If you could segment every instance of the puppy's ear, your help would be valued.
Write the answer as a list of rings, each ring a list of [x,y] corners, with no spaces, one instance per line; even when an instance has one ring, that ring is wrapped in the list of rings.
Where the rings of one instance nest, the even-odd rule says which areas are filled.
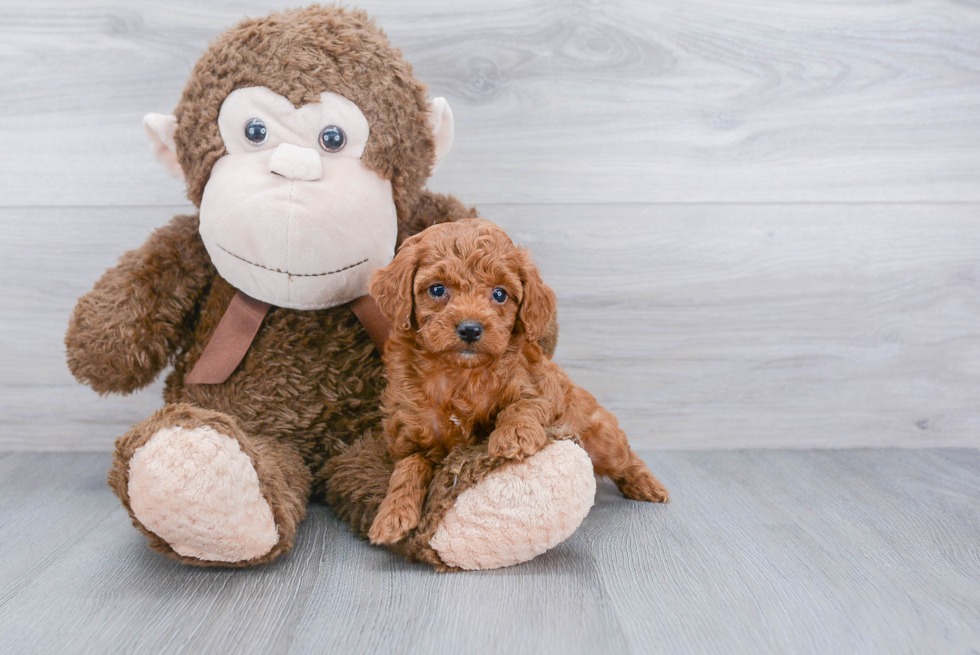
[[[546,334],[550,323],[556,310],[556,297],[552,289],[544,283],[537,268],[527,250],[519,249],[517,255],[519,274],[523,288],[523,296],[518,312],[518,320],[522,325],[525,337],[528,342],[536,342]]]
[[[393,260],[387,267],[374,271],[369,286],[369,291],[376,301],[381,311],[392,323],[395,329],[411,330],[414,300],[413,295],[413,285],[422,252],[419,234],[405,240]]]

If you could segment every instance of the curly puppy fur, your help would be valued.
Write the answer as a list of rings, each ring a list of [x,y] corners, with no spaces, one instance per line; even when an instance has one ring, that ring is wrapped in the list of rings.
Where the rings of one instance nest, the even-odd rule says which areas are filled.
[[[453,449],[487,439],[490,456],[516,461],[534,455],[547,444],[549,426],[559,425],[580,436],[598,474],[610,477],[628,499],[665,502],[669,494],[630,447],[615,417],[598,404],[591,394],[573,383],[558,365],[548,359],[538,342],[545,334],[555,310],[555,294],[543,281],[528,252],[515,246],[502,229],[485,220],[468,219],[432,227],[406,241],[391,264],[373,275],[370,290],[394,327],[384,354],[388,383],[383,395],[387,444],[395,465],[386,495],[368,534],[374,544],[393,544],[404,538],[419,522],[432,472]]]

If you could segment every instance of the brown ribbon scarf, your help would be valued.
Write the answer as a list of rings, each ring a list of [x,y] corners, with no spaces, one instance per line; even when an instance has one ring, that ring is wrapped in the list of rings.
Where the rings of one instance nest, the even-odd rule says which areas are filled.
[[[219,322],[201,356],[185,379],[187,384],[219,384],[227,380],[241,362],[255,337],[264,318],[271,309],[270,304],[253,298],[241,291],[237,291]],[[392,326],[381,312],[372,296],[367,295],[350,302],[350,309],[365,328],[379,352],[383,352],[385,342]]]

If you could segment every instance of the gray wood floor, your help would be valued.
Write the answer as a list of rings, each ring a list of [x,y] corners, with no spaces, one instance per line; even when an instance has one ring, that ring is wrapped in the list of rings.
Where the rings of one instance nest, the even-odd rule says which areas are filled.
[[[971,653],[980,649],[980,454],[976,450],[919,450],[647,452],[644,459],[672,490],[672,502],[665,507],[625,501],[609,483],[601,483],[595,508],[570,540],[530,563],[502,571],[439,575],[354,539],[326,507],[314,507],[301,530],[294,553],[272,565],[246,570],[197,569],[176,564],[150,552],[103,481],[107,454],[0,454],[0,653],[403,653]]]

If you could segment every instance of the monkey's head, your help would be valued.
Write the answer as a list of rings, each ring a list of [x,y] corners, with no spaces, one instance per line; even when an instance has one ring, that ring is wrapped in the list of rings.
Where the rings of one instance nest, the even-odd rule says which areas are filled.
[[[399,223],[412,213],[427,178],[449,150],[453,136],[452,114],[443,98],[428,100],[426,87],[413,76],[411,67],[364,12],[314,6],[244,21],[216,39],[196,65],[174,116],[148,115],[144,123],[155,155],[170,173],[186,181],[189,199],[200,208],[200,234],[217,271],[234,286],[270,304],[298,309],[320,309],[344,303],[365,294],[371,272],[386,265],[393,256]]]

